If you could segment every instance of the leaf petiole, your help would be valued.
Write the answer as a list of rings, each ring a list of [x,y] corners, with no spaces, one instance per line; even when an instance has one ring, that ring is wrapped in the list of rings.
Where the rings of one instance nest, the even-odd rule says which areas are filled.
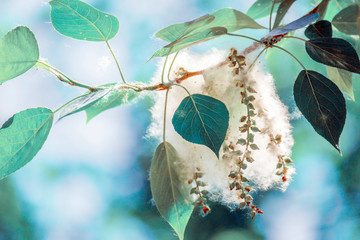
[[[162,72],[161,79],[161,83],[164,84],[164,78],[165,70],[168,58],[169,55],[172,49],[172,48],[173,47],[169,48],[169,50],[166,56],[163,67]]]
[[[166,140],[166,118],[167,110],[168,94],[170,89],[168,88],[166,92],[165,99],[164,113],[164,117],[163,132],[163,141],[165,144]]]
[[[238,37],[246,38],[262,44],[263,44],[263,42],[254,38],[246,36],[247,35],[242,35],[230,33],[227,33],[226,35]]]
[[[89,90],[90,92],[102,89],[103,88],[94,87],[84,84],[77,82],[73,80],[65,74],[59,70],[47,63],[43,60],[38,60],[37,64],[35,65],[43,69],[48,71],[56,76],[59,80],[69,84],[69,85],[84,88]]]
[[[178,54],[180,51],[177,51],[171,63],[168,73],[168,76],[167,74],[168,81],[172,81],[170,79],[170,73],[176,58],[177,58]]]
[[[257,56],[248,69],[249,73],[250,71],[255,64],[258,59],[267,48],[265,48],[267,47],[263,48],[259,54]]]
[[[271,46],[279,49],[280,49],[285,52],[292,56],[301,66],[306,72],[307,70],[303,64],[301,63],[299,59],[295,57],[292,53],[285,49],[281,47],[274,45]]]
[[[269,31],[270,33],[272,29],[272,25],[271,27],[272,23],[272,16],[274,8],[276,1],[277,0],[273,0],[273,2],[270,13],[269,26]]]
[[[123,82],[124,84],[128,84],[125,79],[122,72],[120,65],[111,47],[108,41],[109,40],[104,41],[106,42],[107,46],[111,53],[115,61],[120,74]]]
[[[307,42],[308,40],[298,37],[294,36],[283,36],[283,38],[290,38],[297,39],[302,41]]]

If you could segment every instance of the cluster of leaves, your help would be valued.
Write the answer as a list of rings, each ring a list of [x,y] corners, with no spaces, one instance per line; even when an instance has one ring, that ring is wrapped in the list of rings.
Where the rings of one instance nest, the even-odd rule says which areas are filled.
[[[55,111],[45,108],[37,108],[25,110],[16,114],[4,123],[0,130],[0,166],[0,178],[4,178],[20,168],[30,161],[37,153],[41,148],[46,140],[51,129],[55,113],[61,110],[59,118],[63,118],[72,114],[85,110],[87,114],[88,121],[107,109],[113,108],[135,99],[139,94],[135,88],[125,88],[117,83],[106,84],[98,87],[92,87],[74,81],[57,69],[53,67],[40,57],[39,49],[36,38],[30,29],[24,26],[19,26],[9,32],[0,39],[0,84],[1,84],[22,74],[34,67],[39,67],[51,72],[60,80],[71,85],[88,89],[89,91],[66,104]],[[57,0],[50,1],[51,9],[51,19],[54,27],[61,33],[72,38],[90,41],[102,41],[106,42],[115,36],[118,31],[119,22],[116,17],[104,13],[81,1]]]
[[[360,65],[359,58],[354,48],[346,40],[332,37],[332,23],[323,19],[329,0],[321,1],[319,5],[303,17],[283,27],[278,27],[286,13],[295,1],[277,1],[274,5],[273,1],[258,0],[249,10],[248,14],[256,13],[255,18],[266,17],[278,3],[278,8],[273,30],[263,38],[257,41],[258,45],[265,48],[275,47],[281,49],[295,58],[304,69],[299,74],[295,81],[294,88],[294,96],[297,106],[318,134],[322,136],[340,152],[339,140],[346,118],[346,109],[345,100],[341,90],[350,93],[351,86],[332,74],[330,79],[315,71],[306,69],[300,61],[291,53],[275,44],[285,37],[290,32],[304,27],[313,21],[320,20],[306,28],[305,33],[308,40],[296,38],[305,41],[305,50],[312,59],[327,66],[330,70],[338,72],[338,74],[359,73]],[[227,128],[227,122],[223,121],[226,106],[218,100],[208,96],[196,94],[188,96],[182,101],[173,118],[173,124],[176,131],[187,141],[207,146],[218,156],[220,147],[223,143]],[[232,26],[236,25],[236,20],[231,24],[227,22],[222,25],[211,25],[218,19],[214,15],[222,11],[230,11],[222,9],[210,15],[206,15],[190,22],[172,25],[159,31],[156,36],[170,43],[157,51],[153,57],[166,56],[185,47],[223,35],[246,37],[246,36],[232,34],[233,28],[226,28],[227,23]],[[348,18],[359,18],[359,13],[353,10],[351,17],[349,17],[348,10],[344,9],[333,20],[334,25],[343,31],[337,22],[341,19],[347,22],[353,22]],[[162,196],[172,196],[172,190],[179,188],[177,184],[166,185],[162,192],[152,182],[152,190],[154,198],[158,193]],[[285,164],[289,164],[293,160],[280,158],[278,163],[279,175],[283,175],[283,180],[286,181],[286,169]],[[242,15],[244,21],[248,21],[248,28],[259,28],[250,17]],[[168,215],[174,204],[165,209],[161,209],[162,215],[174,226]],[[159,159],[159,155],[155,155],[154,162],[162,161],[166,166],[173,163],[170,158]],[[177,212],[178,225],[187,224],[184,220],[183,211]],[[188,205],[181,208],[184,212],[189,213],[192,205]],[[209,115],[214,116],[215,112],[219,118],[205,119]],[[183,233],[179,233],[178,228],[174,228],[182,240]],[[209,135],[209,128],[216,129]],[[158,170],[153,164],[152,172]],[[177,198],[172,198],[173,203],[178,202]],[[237,11],[233,10],[235,15],[241,16]],[[177,180],[179,176],[170,174]],[[348,7],[353,9],[359,5]],[[259,11],[258,7],[265,11]],[[201,102],[205,102],[204,108]],[[178,197],[180,201],[184,197]],[[170,144],[169,148],[174,149]],[[354,21],[359,24],[358,20]]]
[[[0,130],[0,178],[4,178],[29,162],[41,148],[46,140],[52,126],[54,114],[61,110],[59,119],[84,110],[87,114],[88,121],[105,110],[116,107],[132,100],[139,96],[141,91],[150,90],[163,90],[170,91],[172,86],[180,86],[174,81],[162,82],[151,87],[141,83],[128,84],[125,80],[108,41],[118,33],[119,23],[116,17],[98,10],[80,0],[53,0],[49,3],[51,7],[51,21],[55,29],[61,34],[79,40],[105,42],[116,62],[123,83],[112,83],[94,87],[75,81],[39,57],[39,48],[34,34],[25,25],[15,28],[0,39],[0,84],[24,73],[34,67],[39,67],[52,73],[60,80],[70,85],[88,89],[86,93],[68,102],[55,111],[45,108],[28,109],[16,114],[3,124]],[[346,118],[346,109],[345,100],[340,89],[350,94],[351,84],[344,76],[349,76],[349,73],[360,73],[359,57],[351,44],[344,40],[332,37],[332,25],[329,21],[321,20],[306,28],[305,35],[309,40],[299,39],[305,41],[306,52],[315,61],[329,66],[330,79],[315,71],[307,69],[296,59],[304,69],[299,73],[294,85],[294,95],[297,106],[316,131],[340,151],[339,140]],[[286,36],[289,32],[302,28],[316,20],[323,19],[329,0],[324,0],[307,15],[283,27],[279,27],[282,20],[295,0],[257,0],[246,14],[228,7],[189,22],[175,24],[158,31],[155,36],[169,43],[154,53],[153,57],[166,57],[186,47],[224,35],[243,37],[254,40],[257,46],[266,49],[272,47],[280,49],[293,56],[290,52],[275,44]],[[189,95],[180,104],[173,117],[172,122],[175,129],[188,142],[207,146],[218,156],[228,128],[229,120],[229,113],[224,103],[212,97],[198,94],[191,95],[187,89]],[[158,146],[153,159],[151,170],[151,188],[154,200],[159,211],[175,230],[182,240],[185,228],[194,208],[187,196],[188,192],[184,191],[174,164],[178,158],[176,150],[170,143],[166,142],[164,137],[164,141]],[[360,34],[360,13],[358,4],[354,4],[342,10],[332,21],[335,27],[346,34]],[[232,33],[244,28],[263,29],[254,19],[264,17],[270,14],[269,33],[260,40]],[[277,13],[273,27],[270,20],[274,9]]]

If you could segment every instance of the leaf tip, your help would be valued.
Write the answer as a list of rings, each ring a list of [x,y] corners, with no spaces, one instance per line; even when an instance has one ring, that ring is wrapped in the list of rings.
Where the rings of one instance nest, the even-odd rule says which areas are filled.
[[[342,158],[343,155],[340,148],[339,144],[336,144],[335,147],[339,153]]]

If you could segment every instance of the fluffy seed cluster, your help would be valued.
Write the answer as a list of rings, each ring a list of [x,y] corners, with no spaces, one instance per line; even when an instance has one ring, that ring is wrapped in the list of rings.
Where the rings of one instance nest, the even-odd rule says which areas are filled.
[[[252,192],[258,190],[265,190],[272,188],[286,189],[295,170],[289,158],[294,141],[292,137],[288,111],[277,95],[272,76],[262,71],[258,63],[254,64],[249,70],[246,64],[252,61],[240,54],[234,49],[223,51],[213,49],[212,51],[202,55],[195,54],[188,51],[183,52],[177,56],[169,79],[180,79],[185,75],[194,75],[181,82],[192,94],[198,93],[213,97],[223,102],[228,108],[230,115],[229,128],[218,159],[212,151],[205,146],[190,143],[183,139],[174,129],[171,122],[172,116],[181,102],[188,94],[182,88],[173,86],[169,93],[167,110],[166,141],[170,142],[176,149],[182,161],[179,165],[178,173],[183,179],[184,184],[189,184],[195,204],[203,207],[205,215],[210,210],[206,204],[207,199],[220,202],[232,208],[236,207],[240,208],[247,207],[251,210],[251,217],[263,212],[253,204]],[[165,91],[154,93],[155,104],[152,110],[152,123],[148,131],[148,136],[162,140],[163,119],[165,96]],[[153,79],[155,84],[161,81],[162,64]],[[196,180],[201,176],[201,181]],[[173,60],[169,56],[169,61]]]

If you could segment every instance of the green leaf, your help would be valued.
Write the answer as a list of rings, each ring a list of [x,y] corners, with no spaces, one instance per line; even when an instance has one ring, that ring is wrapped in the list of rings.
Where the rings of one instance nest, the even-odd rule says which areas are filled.
[[[88,4],[78,0],[50,0],[51,10],[51,20],[54,27],[58,32],[64,35],[75,39],[91,41],[106,41],[111,39],[117,34],[119,27],[119,23],[117,18],[109,14],[100,11]]]
[[[28,109],[16,114],[5,122],[0,130],[0,179],[6,177],[22,167],[32,159],[42,147],[46,140],[52,126],[53,118],[53,113],[51,110],[44,108],[37,108],[33,109]]]
[[[352,73],[342,69],[326,66],[327,74],[330,80],[336,84],[339,88],[341,90],[347,94],[354,102],[355,100],[352,84]]]
[[[150,183],[152,195],[156,205],[160,213],[176,232],[180,240],[184,240],[184,233],[188,222],[194,208],[194,207],[187,198],[184,184],[180,179],[176,169],[176,164],[180,162],[178,155],[174,147],[169,142],[163,142],[157,148],[151,165],[150,176]]]
[[[218,157],[220,148],[225,138],[229,124],[229,113],[224,103],[214,98],[207,96],[198,94],[194,94],[185,98],[181,103],[174,114],[172,121],[175,131],[181,135],[186,140],[193,143],[205,145],[211,149]]]
[[[310,71],[302,70],[295,81],[294,90],[294,96],[296,104],[301,112],[310,123],[318,134],[325,138],[330,143],[340,152],[339,139],[345,123],[346,115],[346,105],[343,95],[337,86],[331,81],[321,74],[314,71]]]
[[[65,117],[79,112],[85,110],[108,94],[111,90],[111,88],[106,88],[104,89],[98,90],[80,97],[71,102],[64,107],[61,112],[59,116],[59,120],[60,120]]]
[[[157,32],[155,35],[158,38],[168,42],[172,42],[177,40],[187,35],[189,35],[193,33],[193,31],[201,32],[207,29],[207,24],[209,24],[214,21],[215,17],[212,15],[207,14],[199,18],[193,20],[189,22],[174,24],[164,28]]]
[[[127,89],[120,87],[113,87],[108,94],[104,97],[100,99],[90,106],[85,110],[87,115],[87,122],[88,122],[95,117],[104,111],[111,109],[130,102],[140,96],[140,93],[131,89]],[[107,85],[103,85],[103,87],[109,87],[117,85],[115,84],[105,84]]]
[[[320,63],[330,66],[335,67],[346,70],[352,72],[360,74],[360,63],[359,58],[355,50],[350,43],[342,39],[336,38],[331,38],[325,37],[323,38],[312,39],[306,42],[306,50],[309,56],[314,60]]]
[[[250,148],[254,150],[259,150],[259,147],[255,144],[250,144]]]
[[[311,24],[306,28],[305,33],[304,31],[306,37],[310,39],[322,38],[324,37],[331,38],[332,36],[332,26],[330,22],[326,20],[322,20],[315,23],[316,24]]]
[[[257,19],[266,17],[270,15],[271,10],[273,2],[272,0],[257,0],[248,10],[246,14],[254,19]],[[278,3],[280,3],[284,1],[282,0],[278,0],[275,5],[274,8],[273,12],[277,12],[276,11],[279,5]]]
[[[198,43],[212,39],[219,36],[245,28],[253,28],[255,29],[264,28],[242,12],[229,8],[223,8],[209,15],[206,15],[190,22],[175,24],[169,26],[156,33],[155,36],[165,41],[169,42],[171,43],[155,52],[152,57],[162,57]]]
[[[4,36],[0,39],[0,85],[6,81],[16,77],[24,73],[33,67],[37,62],[39,58],[39,50],[36,38],[29,28],[23,26],[19,26],[9,32]]]
[[[277,11],[277,13],[273,27],[273,29],[277,28],[280,24],[286,14],[290,8],[296,0],[284,0],[280,5]]]
[[[319,15],[318,21],[323,20],[326,14],[326,13],[330,0],[322,0],[318,5],[316,8],[317,8],[317,11]]]
[[[360,35],[360,4],[353,4],[342,10],[333,18],[332,22],[335,27],[340,31],[346,34],[353,35]]]
[[[189,46],[197,44],[206,41],[210,40],[218,36],[219,36],[223,35],[227,33],[227,29],[223,27],[215,27],[213,28],[199,33],[195,33],[189,36],[190,37],[183,38],[173,42],[158,50],[157,50],[151,58],[156,57],[162,57],[171,54]]]

